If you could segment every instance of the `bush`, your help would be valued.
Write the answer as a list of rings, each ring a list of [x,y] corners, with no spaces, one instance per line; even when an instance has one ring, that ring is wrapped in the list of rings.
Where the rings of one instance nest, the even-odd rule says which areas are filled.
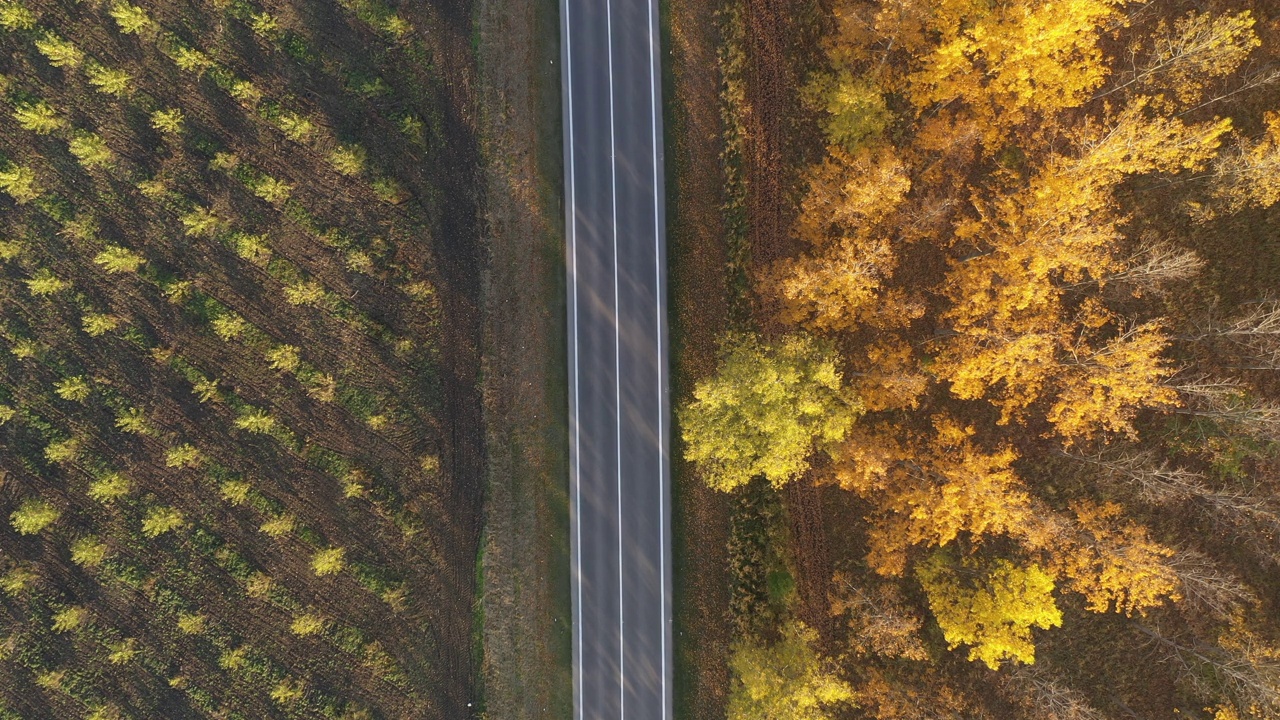
[[[165,533],[182,527],[185,522],[183,513],[175,508],[157,506],[149,509],[144,517],[141,528],[143,534],[149,538],[155,538]]]
[[[313,557],[311,565],[316,577],[323,577],[339,573],[346,567],[345,558],[345,551],[342,547],[319,550]]]
[[[51,525],[59,519],[61,512],[50,503],[42,499],[28,498],[10,515],[11,525],[20,535],[30,535],[37,534]]]

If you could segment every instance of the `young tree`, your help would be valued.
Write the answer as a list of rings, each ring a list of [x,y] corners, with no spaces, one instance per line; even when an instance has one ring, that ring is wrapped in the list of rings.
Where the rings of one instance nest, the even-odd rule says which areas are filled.
[[[825,662],[812,647],[818,635],[798,621],[790,621],[782,630],[781,638],[771,645],[752,638],[738,641],[729,662],[735,681],[728,703],[728,720],[774,720],[780,718],[795,720],[827,720],[832,717],[831,710],[855,700],[852,688],[827,667]]]
[[[1061,626],[1062,616],[1052,596],[1054,586],[1053,577],[1038,565],[1018,566],[1005,559],[985,561],[970,556],[958,562],[941,550],[930,556],[916,567],[916,576],[926,593],[930,607],[951,649],[964,644],[970,646],[969,659],[982,662],[995,671],[1004,660],[1032,664],[1035,660],[1032,627],[1046,629]]]
[[[761,475],[776,487],[798,478],[808,467],[811,453],[841,440],[862,410],[860,404],[844,386],[834,353],[805,335],[791,335],[768,347],[752,336],[736,335],[724,340],[718,372],[695,387],[693,400],[678,411],[688,460],[698,464],[708,485],[720,491],[729,491]]]
[[[59,519],[61,512],[49,502],[38,498],[27,498],[10,516],[11,525],[18,533],[24,535],[30,535],[37,534],[51,525]]]

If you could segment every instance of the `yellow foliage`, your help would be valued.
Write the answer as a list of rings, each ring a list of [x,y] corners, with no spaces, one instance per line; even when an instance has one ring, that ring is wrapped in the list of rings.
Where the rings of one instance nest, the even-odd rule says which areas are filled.
[[[826,667],[824,661],[812,647],[817,640],[817,633],[798,622],[790,622],[783,630],[781,640],[769,646],[754,639],[741,640],[735,647],[729,663],[736,680],[728,702],[727,716],[729,720],[776,720],[783,717],[792,720],[826,720],[832,717],[829,708],[851,702],[854,698],[853,689]]]
[[[727,338],[717,374],[695,387],[692,401],[679,410],[687,460],[698,464],[709,486],[727,492],[761,475],[777,487],[798,478],[808,467],[811,453],[841,440],[861,411],[861,406],[844,385],[835,354],[804,335],[785,336],[776,346],[766,346],[752,336],[735,336]]]
[[[1121,519],[1122,508],[1114,503],[1078,502],[1072,507],[1080,525],[1072,537],[1059,538],[1059,544],[1051,551],[1051,561],[1056,572],[1068,579],[1068,588],[1084,595],[1092,612],[1105,612],[1112,610],[1129,615],[1144,614],[1147,609],[1161,605],[1167,599],[1178,600],[1180,584],[1176,574],[1164,560],[1173,555],[1173,550],[1149,539],[1145,528]]]
[[[1046,629],[1061,626],[1062,616],[1052,596],[1054,585],[1052,577],[1036,564],[1020,567],[1003,558],[984,563],[968,557],[960,562],[960,568],[943,552],[931,556],[916,568],[916,575],[928,597],[929,605],[951,649],[963,644],[970,646],[969,659],[982,662],[995,671],[1005,659],[1032,665],[1035,660],[1032,627]]]

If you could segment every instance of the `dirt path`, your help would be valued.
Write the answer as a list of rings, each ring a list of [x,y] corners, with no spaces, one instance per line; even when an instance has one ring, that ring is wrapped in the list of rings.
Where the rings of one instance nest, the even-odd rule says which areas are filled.
[[[564,329],[558,78],[558,15],[555,0],[480,0],[477,18],[479,37],[479,107],[485,169],[485,243],[488,254],[484,288],[485,315],[483,385],[488,454],[488,477],[482,559],[480,665],[485,717],[508,719],[569,717],[571,713],[570,608],[568,595]]]

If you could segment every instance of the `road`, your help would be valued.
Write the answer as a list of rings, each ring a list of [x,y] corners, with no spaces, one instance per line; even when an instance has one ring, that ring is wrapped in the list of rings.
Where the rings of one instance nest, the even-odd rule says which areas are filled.
[[[671,610],[669,422],[660,46],[656,0],[561,0],[561,65],[564,125],[569,364],[571,551],[575,717],[584,720],[665,720],[673,717]]]

